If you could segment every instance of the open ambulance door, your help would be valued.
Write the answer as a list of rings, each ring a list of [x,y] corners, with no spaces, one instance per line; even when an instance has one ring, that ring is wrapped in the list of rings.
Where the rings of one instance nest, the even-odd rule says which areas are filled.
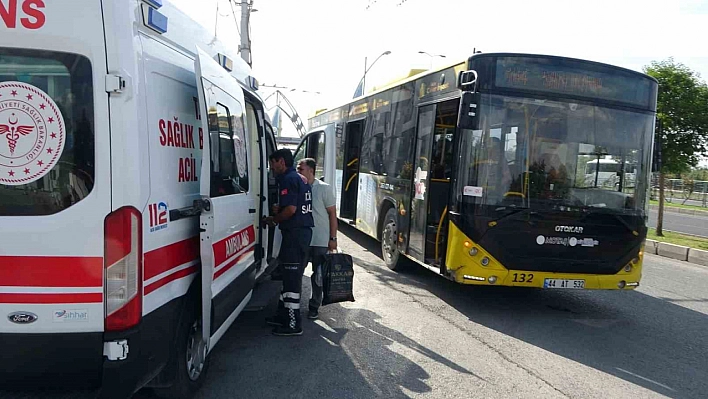
[[[254,252],[256,240],[254,217],[260,187],[259,170],[250,170],[249,155],[250,141],[257,139],[248,135],[244,127],[246,105],[243,90],[237,81],[210,56],[197,47],[197,56],[195,63],[200,107],[202,116],[200,129],[203,133],[203,158],[200,176],[201,211],[200,220],[200,245],[202,269],[202,335],[207,348],[211,350],[250,300],[255,281],[257,267]]]

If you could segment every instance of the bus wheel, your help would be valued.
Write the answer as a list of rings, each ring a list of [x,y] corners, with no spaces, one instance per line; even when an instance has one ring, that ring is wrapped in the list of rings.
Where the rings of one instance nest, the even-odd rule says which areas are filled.
[[[185,399],[192,398],[201,387],[206,377],[209,363],[209,359],[207,356],[207,347],[202,337],[201,326],[201,315],[192,309],[185,314],[178,331],[176,354],[173,358],[177,363],[176,365],[177,373],[173,385],[167,388],[161,389],[155,389],[155,393],[159,396],[165,398]]]
[[[398,235],[397,230],[397,213],[395,208],[390,208],[387,212],[383,223],[381,238],[381,244],[382,256],[386,266],[392,270],[400,271],[403,267],[403,261],[400,257],[397,244],[397,239]]]

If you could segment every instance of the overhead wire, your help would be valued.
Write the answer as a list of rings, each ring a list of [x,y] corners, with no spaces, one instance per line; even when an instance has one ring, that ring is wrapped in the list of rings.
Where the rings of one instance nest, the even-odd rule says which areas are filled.
[[[232,15],[235,23],[238,34],[241,36],[241,32],[239,24],[236,18],[236,16],[233,4],[233,0],[229,0],[229,3],[232,11]]]

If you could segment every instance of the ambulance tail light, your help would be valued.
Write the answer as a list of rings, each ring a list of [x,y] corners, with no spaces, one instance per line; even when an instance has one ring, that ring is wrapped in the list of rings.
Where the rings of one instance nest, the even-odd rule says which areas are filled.
[[[140,213],[137,209],[130,207],[124,207],[110,214],[105,220],[105,252],[104,256],[106,313],[105,326],[105,331],[122,331],[135,326],[140,322],[142,315],[142,218]]]

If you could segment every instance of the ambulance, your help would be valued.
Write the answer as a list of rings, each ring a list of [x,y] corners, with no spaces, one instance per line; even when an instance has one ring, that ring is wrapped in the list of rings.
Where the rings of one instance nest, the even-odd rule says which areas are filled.
[[[278,234],[259,221],[267,215],[277,193],[266,159],[277,147],[252,70],[227,46],[165,0],[0,0],[0,381],[0,390],[44,386],[65,388],[87,386],[104,397],[128,397],[143,387],[152,387],[165,397],[188,398],[203,384],[212,350],[253,296],[255,288],[278,249]]]

